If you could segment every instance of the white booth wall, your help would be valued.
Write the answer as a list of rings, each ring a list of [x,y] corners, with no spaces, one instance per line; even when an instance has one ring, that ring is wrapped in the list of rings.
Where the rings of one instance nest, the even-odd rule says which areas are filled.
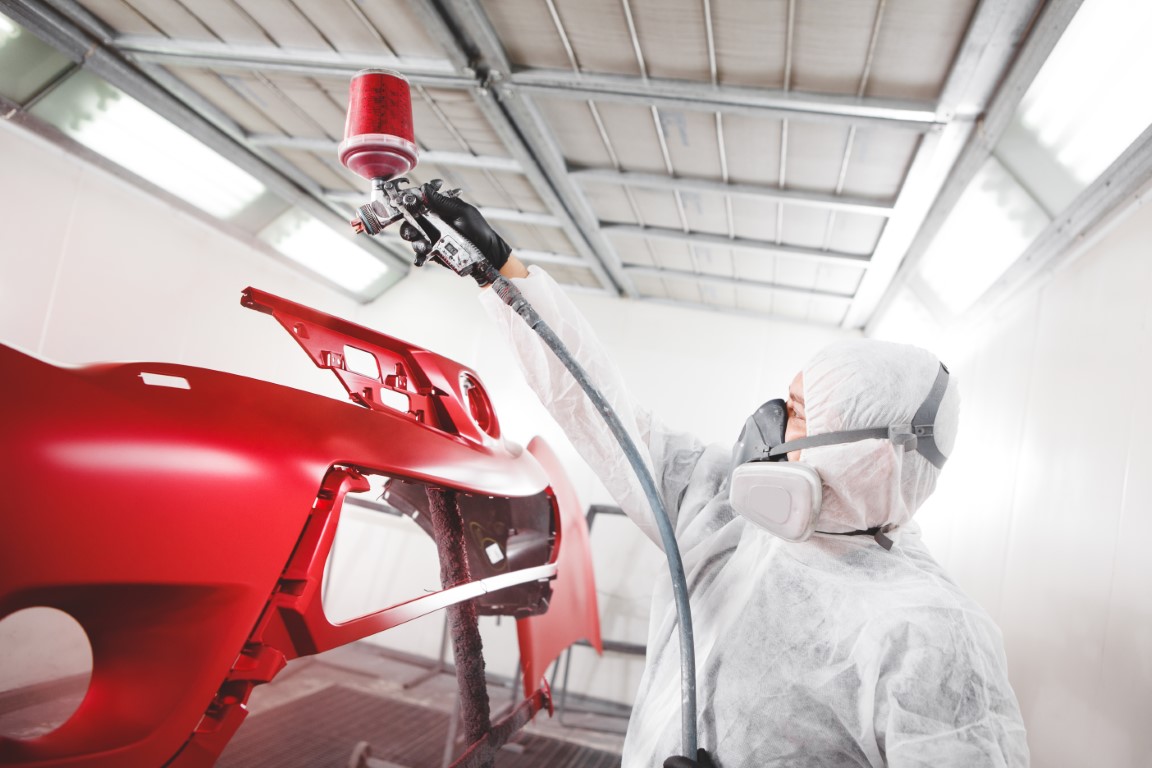
[[[522,382],[511,354],[497,338],[475,298],[476,286],[436,267],[419,270],[370,305],[361,305],[176,207],[16,126],[0,120],[0,222],[0,341],[64,365],[119,359],[174,362],[228,371],[346,399],[333,374],[317,369],[275,321],[239,306],[240,290],[251,285],[410,341],[474,367],[491,393],[506,435],[523,444],[539,433],[561,454],[583,504],[610,503],[609,497]],[[602,337],[637,397],[672,427],[688,430],[709,441],[733,442],[746,415],[766,399],[784,395],[793,375],[816,349],[849,333],[834,329],[583,294],[573,296]],[[337,541],[327,606],[335,618],[366,612],[438,588],[438,573],[430,540],[409,521],[346,505]],[[604,638],[643,644],[651,585],[665,575],[662,554],[623,518],[599,517],[591,533]],[[59,647],[58,617],[44,616],[11,632],[10,622],[0,622],[0,691],[78,670],[86,654]],[[629,703],[638,684],[643,660],[617,654],[598,660],[585,648],[573,653],[572,690]],[[439,650],[443,615],[434,614],[374,637],[372,643],[432,659]],[[517,661],[512,620],[481,620],[490,672],[511,676]],[[164,498],[142,500],[163,513]]]
[[[1092,766],[1131,768],[1152,764],[1152,562],[1146,550],[1152,536],[1152,312],[1152,206],[1145,205],[1147,191],[1052,273],[1001,305],[991,314],[936,333],[937,346],[961,382],[962,413],[960,437],[935,495],[918,517],[932,550],[962,587],[990,611],[1004,633],[1011,679],[1024,715],[1034,766],[1045,768]],[[924,323],[902,327],[884,322],[889,337],[926,336]]]

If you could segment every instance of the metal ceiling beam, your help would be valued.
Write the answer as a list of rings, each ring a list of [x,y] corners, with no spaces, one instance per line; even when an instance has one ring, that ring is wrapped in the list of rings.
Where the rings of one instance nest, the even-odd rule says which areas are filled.
[[[516,71],[509,79],[509,87],[528,95],[602,102],[609,101],[672,109],[754,115],[810,121],[828,121],[851,124],[883,125],[922,131],[938,130],[947,119],[941,117],[934,103],[803,93],[779,90],[717,85],[711,83],[602,74],[574,73],[557,70],[530,69]]]
[[[423,23],[430,36],[440,44],[457,67],[475,68],[482,82],[473,89],[477,105],[516,160],[537,193],[560,222],[568,238],[604,287],[614,292],[635,297],[635,292],[607,243],[595,227],[595,218],[579,191],[567,176],[561,159],[542,155],[541,142],[526,121],[518,100],[498,90],[500,81],[509,70],[509,64],[499,40],[480,6],[470,0],[458,0],[449,4],[452,12],[445,7],[417,0],[409,0],[409,7]]]
[[[223,130],[219,125],[185,103],[106,43],[102,30],[94,27],[90,16],[75,18],[47,3],[30,0],[3,0],[3,10],[20,24],[45,40],[90,71],[180,127],[186,132],[257,179],[272,192],[341,231],[347,232],[345,216],[334,205],[320,199],[313,189],[301,185],[297,178],[272,164],[251,148],[244,145],[241,137]],[[365,249],[386,264],[400,277],[410,269],[409,261],[383,243],[372,241]]]
[[[432,151],[419,152],[419,163],[433,164],[448,167],[472,168],[511,173],[522,173],[523,169],[515,159],[508,157],[474,155],[462,152]],[[248,134],[245,141],[252,146],[307,151],[335,158],[340,141],[324,138],[310,138],[284,135],[264,134]]]
[[[788,189],[780,189],[772,186],[727,182],[717,180],[688,178],[636,172],[619,171],[609,168],[578,168],[570,171],[570,175],[579,182],[589,182],[613,184],[635,188],[707,194],[728,195],[750,198],[775,203],[780,203],[878,216],[889,216],[893,208],[893,204],[869,199]]]
[[[234,44],[212,41],[187,40],[135,35],[120,35],[110,41],[116,49],[130,55],[136,61],[173,67],[222,68],[245,71],[275,72],[345,79],[364,68],[384,68],[401,72],[414,85],[463,89],[475,84],[468,72],[460,75],[448,59],[421,59],[362,53],[342,53],[334,51]]]
[[[604,234],[654,239],[694,246],[713,248],[730,248],[776,255],[782,255],[843,266],[851,266],[866,270],[870,265],[869,256],[777,244],[763,241],[703,233],[686,233],[681,230],[610,223],[605,222],[601,224]]]
[[[983,160],[971,165],[969,145],[986,143],[992,125],[1002,119],[1007,119],[1059,35],[1046,32],[1043,24],[1034,24],[1042,7],[1044,17],[1064,15],[1069,5],[1078,5],[1081,0],[1031,0],[1019,2],[985,0],[979,4],[943,90],[938,109],[942,115],[954,116],[942,133],[923,137],[896,202],[895,209],[874,251],[872,268],[865,275],[842,325],[847,328],[862,328],[870,321],[885,296],[894,294],[897,271],[906,272],[915,263],[914,248],[939,230],[930,218],[943,205],[949,211]],[[1018,90],[1010,107],[1005,105],[1005,96]],[[976,132],[977,121],[967,116],[983,114]],[[1043,49],[1038,62],[1027,63]]]
[[[632,275],[660,279],[670,279],[723,287],[743,287],[769,290],[777,292],[836,299],[842,300],[847,303],[851,300],[852,294],[804,288],[773,283],[725,276],[658,268],[628,265],[624,268]]]

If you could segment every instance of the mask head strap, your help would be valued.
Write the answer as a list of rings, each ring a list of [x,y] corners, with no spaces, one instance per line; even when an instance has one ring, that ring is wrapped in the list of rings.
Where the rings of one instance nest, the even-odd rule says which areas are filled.
[[[949,372],[942,362],[940,369],[929,393],[912,418],[911,423],[835,432],[806,437],[779,444],[768,452],[769,457],[776,457],[793,451],[829,445],[847,443],[870,439],[888,439],[907,451],[916,450],[935,467],[942,468],[947,458],[936,445],[934,434],[934,422],[948,384]]]

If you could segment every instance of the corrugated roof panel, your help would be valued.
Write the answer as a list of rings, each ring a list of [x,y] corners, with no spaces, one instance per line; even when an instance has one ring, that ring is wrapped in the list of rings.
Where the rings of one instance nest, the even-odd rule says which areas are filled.
[[[612,167],[611,158],[600,135],[588,102],[564,99],[552,99],[535,97],[534,101],[550,128],[565,158],[570,165],[590,167]]]
[[[698,0],[629,0],[631,6],[640,47],[650,76],[664,78],[706,81],[710,79],[710,71],[708,45],[705,29],[704,4]]]
[[[781,254],[776,256],[777,266],[775,283],[785,286],[810,289],[815,287],[818,273],[820,266],[816,261],[799,257],[793,257],[785,254]]]
[[[280,148],[276,152],[314,181],[321,188],[331,190],[348,190],[349,186],[345,178],[313,153],[306,151]]]
[[[669,269],[684,272],[697,273],[695,255],[690,244],[667,241],[649,242],[649,249],[653,255],[656,268]]]
[[[320,127],[328,138],[337,139],[342,138],[346,116],[346,106],[334,100],[327,90],[323,89],[311,78],[285,76],[277,74],[268,76],[269,81],[303,113]]]
[[[831,192],[835,189],[841,168],[849,131],[847,127],[830,123],[791,121],[788,136],[786,186],[790,188],[814,191]]]
[[[604,221],[634,224],[638,223],[625,189],[622,185],[589,182],[583,185],[585,195],[598,219]]]
[[[271,42],[266,32],[231,0],[197,0],[188,7],[212,33],[225,43],[249,45],[254,44],[267,44]]]
[[[729,231],[729,221],[723,195],[709,194],[703,194],[692,192],[681,192],[680,196],[690,230],[694,232],[703,232],[728,236]]]
[[[782,124],[779,120],[742,115],[724,115],[723,120],[724,140],[730,179],[735,182],[759,184],[777,186],[779,182],[781,138]],[[791,130],[795,132],[795,124]]]
[[[735,233],[737,237],[770,242],[774,242],[777,234],[776,225],[778,204],[739,196],[732,196],[731,201]]]
[[[324,38],[311,22],[301,13],[294,3],[289,0],[233,0],[262,27],[276,44],[283,47],[331,50],[332,46]]]
[[[658,113],[662,130],[669,153],[673,170],[676,175],[707,178],[722,178],[721,162],[714,113],[667,109],[659,109]]]
[[[606,102],[598,102],[597,106],[613,149],[624,170],[666,173],[667,169],[661,152],[654,119],[648,107]]]
[[[646,189],[634,189],[631,194],[636,203],[639,214],[647,226],[658,227],[682,230],[683,226],[675,196],[672,192]]]
[[[839,0],[816,0],[796,4],[792,88],[802,91],[849,94],[856,93],[865,63],[877,4],[876,0],[846,3]]]
[[[578,254],[577,249],[563,229],[551,227],[539,226],[541,227],[534,227],[543,249],[554,252],[576,255]]]
[[[206,70],[188,68],[168,67],[167,71],[186,84],[242,127],[245,131],[255,134],[282,134],[281,127],[271,120],[255,106],[251,94],[245,85],[241,91],[217,73]]]
[[[561,21],[582,71],[637,75],[641,74],[630,36],[621,0],[557,0],[556,4]]]
[[[857,254],[869,254],[873,253],[888,219],[871,215],[837,212],[828,245],[829,250]]]
[[[296,103],[274,83],[259,72],[230,74],[222,73],[219,77],[243,98],[249,99],[253,106],[269,119],[278,128],[276,132],[298,137],[313,138],[332,138],[316,119]],[[282,77],[278,80],[284,84],[289,78]]]
[[[132,6],[161,32],[168,37],[190,40],[217,40],[212,32],[182,4],[173,0],[134,0]]]
[[[372,53],[390,55],[394,53],[381,34],[362,12],[360,3],[331,2],[331,0],[292,0],[309,21],[330,44],[336,50],[341,52]]]
[[[81,5],[114,30],[121,34],[144,35],[155,35],[160,31],[129,4],[123,0],[80,0]]]
[[[731,249],[708,246],[694,245],[690,247],[694,257],[694,265],[699,273],[729,277],[734,276],[734,267]]]
[[[813,248],[823,248],[829,220],[830,211],[806,206],[790,205],[785,205],[784,209],[782,229],[782,240],[783,244]]]
[[[443,59],[446,53],[427,32],[424,26],[413,12],[410,3],[405,0],[372,0],[372,2],[357,2],[357,6],[370,20],[383,36],[387,44],[398,56],[405,57]]]
[[[510,207],[515,210],[532,213],[548,213],[548,208],[538,194],[535,188],[524,175],[517,173],[494,171],[487,171],[486,173],[501,190]]]
[[[420,96],[418,92],[414,91],[412,101],[413,118],[416,142],[419,147],[425,150],[431,150],[453,152],[469,152],[465,142],[447,126],[427,100]]]
[[[814,287],[818,290],[845,294],[854,295],[865,272],[863,267],[833,265],[834,264],[821,264],[818,269],[817,276]]]
[[[531,3],[527,4],[511,3],[504,0],[482,0],[482,5],[488,18],[499,37],[511,62],[518,65],[557,69],[571,69],[571,65],[551,16],[545,3]]]
[[[862,127],[857,130],[843,188],[843,194],[868,197],[887,201],[895,199],[922,139],[922,134],[908,129]]]
[[[775,283],[777,279],[777,256],[771,253],[750,251],[742,249],[732,249],[732,255],[733,265],[735,276],[742,279],[767,283]]]
[[[656,266],[655,250],[651,246],[650,242],[645,238],[629,236],[617,236],[609,235],[607,239],[613,250],[621,261],[626,264],[644,266]]]
[[[459,136],[459,140],[454,141],[456,151],[463,150],[479,155],[508,157],[508,150],[481,111],[471,93],[464,90],[425,88],[415,88],[414,97],[418,94],[423,98],[413,98],[414,114],[416,101],[434,104],[433,114],[438,111],[451,127],[451,131]],[[426,123],[422,120],[415,123],[418,134],[422,135]],[[443,125],[443,120],[436,116],[436,121]]]
[[[480,207],[489,207],[519,209],[514,200],[501,182],[505,175],[498,177],[490,172],[481,169],[457,167],[442,176],[447,188],[459,188],[465,200]]]
[[[778,88],[782,87],[786,44],[788,0],[711,0],[713,23],[720,83],[726,84]]]
[[[490,222],[493,228],[516,250],[522,249],[572,255],[576,255],[576,250],[561,230],[551,227],[528,225],[505,220],[491,219]]]
[[[938,96],[969,25],[977,0],[953,0],[949,2],[926,3],[921,0],[888,0],[866,94],[870,96],[933,100]]]

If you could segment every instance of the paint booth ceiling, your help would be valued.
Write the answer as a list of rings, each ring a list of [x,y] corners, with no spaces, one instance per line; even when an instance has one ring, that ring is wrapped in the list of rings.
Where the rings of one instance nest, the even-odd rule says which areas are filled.
[[[136,73],[163,92],[147,99],[162,114],[173,103],[190,109],[244,152],[324,206],[347,215],[368,196],[366,183],[339,165],[335,148],[343,133],[349,77],[361,68],[384,66],[409,79],[421,162],[411,177],[415,183],[442,177],[482,210],[527,263],[541,264],[567,286],[626,297],[859,328],[869,321],[1029,29],[1044,0],[442,0],[52,0],[20,4],[73,35],[88,35],[132,72],[115,85],[140,91]]]

